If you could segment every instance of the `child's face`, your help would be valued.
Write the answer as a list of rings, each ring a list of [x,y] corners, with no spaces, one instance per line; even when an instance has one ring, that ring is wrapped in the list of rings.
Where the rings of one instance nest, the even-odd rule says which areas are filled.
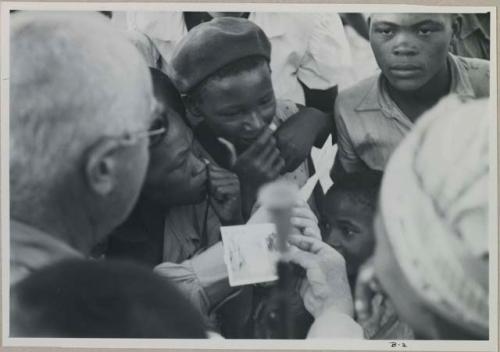
[[[191,130],[186,126],[182,120],[173,110],[169,110],[167,119],[168,121],[168,131],[162,142],[158,145],[150,149],[150,161],[143,192],[145,196],[158,202],[166,206],[189,204],[201,201],[206,194],[207,188],[206,184],[207,182],[205,165],[200,158],[195,155],[193,149],[193,138]]]
[[[197,108],[204,119],[218,137],[222,137],[230,141],[240,149],[244,149],[253,143],[268,125],[272,122],[276,109],[276,105],[273,87],[271,81],[271,73],[268,65],[263,64],[252,70],[224,78],[209,81],[201,93],[201,97],[197,99]]]
[[[374,238],[372,226],[373,216],[373,210],[365,205],[360,205],[345,192],[337,190],[328,194],[325,198],[323,222],[324,222],[323,235],[324,241],[339,251],[344,257],[346,261],[347,269],[349,275],[356,274],[360,265],[370,257],[373,252],[374,244]]]
[[[441,70],[445,69],[449,46],[454,32],[453,19],[450,14],[423,14],[375,14],[371,16],[370,31],[370,42],[379,67],[392,86],[400,91],[412,91],[422,87]]]

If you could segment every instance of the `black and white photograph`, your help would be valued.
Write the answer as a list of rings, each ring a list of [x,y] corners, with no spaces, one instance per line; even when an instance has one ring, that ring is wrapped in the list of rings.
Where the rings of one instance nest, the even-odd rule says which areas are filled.
[[[338,350],[452,350],[489,351],[498,350],[498,228],[496,7],[308,4],[112,3],[45,3],[1,2],[1,151],[2,346],[32,347],[272,348]]]
[[[277,246],[277,235],[276,228],[273,223],[264,224],[242,225],[235,226],[221,227],[221,234],[225,256],[225,261],[228,273],[228,277],[230,286],[238,286],[273,281],[278,279],[276,267],[279,252]]]

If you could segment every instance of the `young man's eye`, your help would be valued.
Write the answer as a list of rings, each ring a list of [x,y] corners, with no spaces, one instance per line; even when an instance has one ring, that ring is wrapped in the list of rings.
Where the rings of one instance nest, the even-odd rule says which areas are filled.
[[[390,36],[394,34],[394,30],[391,28],[377,28],[375,31],[375,32],[383,35],[384,36]]]
[[[233,116],[240,114],[240,111],[238,110],[227,110],[229,111],[224,111],[219,114],[222,116],[230,117]]]
[[[434,31],[430,28],[421,28],[418,30],[418,34],[421,35],[426,36],[432,33]]]

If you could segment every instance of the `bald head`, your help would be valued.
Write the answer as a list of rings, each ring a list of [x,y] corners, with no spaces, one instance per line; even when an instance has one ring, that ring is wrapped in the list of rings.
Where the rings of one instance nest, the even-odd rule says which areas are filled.
[[[11,16],[10,89],[10,156],[11,206],[14,213],[17,207],[24,208],[31,202],[43,206],[47,198],[73,182],[77,173],[90,168],[84,164],[90,150],[103,139],[120,137],[127,133],[147,130],[151,122],[153,97],[151,78],[144,59],[122,33],[112,27],[107,18],[98,13],[70,13],[22,12]],[[147,158],[147,149],[143,148],[142,155]]]

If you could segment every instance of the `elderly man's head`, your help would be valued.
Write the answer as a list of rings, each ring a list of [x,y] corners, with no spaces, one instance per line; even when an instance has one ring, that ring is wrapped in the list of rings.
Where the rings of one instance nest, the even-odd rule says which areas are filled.
[[[136,199],[143,180],[148,161],[147,132],[152,121],[154,110],[151,79],[145,62],[135,48],[99,14],[37,13],[22,12],[11,17],[10,89],[10,171],[11,215],[14,219],[26,222],[61,237],[83,251],[125,218]]]

